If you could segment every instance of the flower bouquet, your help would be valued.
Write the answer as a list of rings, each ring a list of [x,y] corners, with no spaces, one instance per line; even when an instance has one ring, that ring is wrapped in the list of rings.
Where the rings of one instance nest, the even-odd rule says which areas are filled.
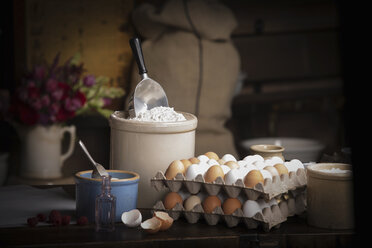
[[[76,133],[75,126],[71,125],[65,125],[67,121],[78,115],[90,112],[96,112],[108,118],[113,111],[105,108],[110,104],[112,99],[120,97],[124,95],[124,91],[120,88],[112,87],[107,77],[97,77],[87,74],[82,63],[80,63],[78,54],[68,60],[63,64],[59,66],[59,53],[50,65],[43,65],[35,66],[32,71],[28,72],[19,86],[15,91],[10,100],[9,113],[11,121],[15,127],[19,134],[23,148],[22,161],[20,173],[22,177],[45,179],[59,178],[62,176],[61,169],[63,163],[72,153],[74,149]],[[70,141],[66,152],[62,154],[61,142],[66,133],[70,135]]]
[[[11,99],[10,108],[10,114],[12,119],[17,122],[24,125],[33,125],[37,124],[46,125],[51,125],[65,122],[70,119],[78,115],[89,112],[96,112],[101,114],[108,118],[113,111],[104,108],[110,104],[112,99],[120,97],[124,95],[123,89],[110,86],[108,77],[96,77],[92,75],[84,75],[85,71],[83,64],[79,62],[80,58],[79,54],[67,60],[63,65],[59,65],[59,53],[51,65],[41,65],[35,66],[31,72],[27,73],[20,85]]]

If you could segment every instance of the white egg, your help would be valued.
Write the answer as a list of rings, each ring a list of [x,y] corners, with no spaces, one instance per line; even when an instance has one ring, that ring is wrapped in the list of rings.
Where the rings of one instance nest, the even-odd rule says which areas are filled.
[[[244,167],[241,167],[237,169],[238,171],[238,178],[240,179],[244,179],[244,178],[249,171],[250,170]]]
[[[262,169],[260,169],[260,171],[264,179],[268,178],[272,180],[272,176],[270,172],[266,170]]]
[[[236,158],[232,155],[230,154],[225,154],[222,158],[225,162],[232,161],[233,161],[237,162]]]
[[[263,163],[264,159],[262,156],[261,156],[257,154],[253,155],[251,155],[244,158],[243,160],[248,161],[246,162],[250,162],[252,163],[258,161],[262,161]]]
[[[239,167],[243,167],[247,165],[248,163],[247,162],[243,160],[241,160],[237,161],[237,162],[239,166]]]
[[[270,207],[269,203],[267,202],[263,199],[258,199],[257,202],[261,209],[261,210],[265,208]]]
[[[284,162],[282,158],[277,156],[273,156],[272,158],[271,156],[271,160],[277,163],[284,163]]]
[[[244,166],[248,171],[248,172],[252,170],[253,170],[258,168],[254,165],[252,164],[246,164],[248,165]]]
[[[293,164],[294,164],[298,167],[296,168],[300,168],[304,169],[304,165],[303,164],[300,160],[296,159],[292,159],[290,162]]]
[[[291,163],[292,162],[285,162],[284,165],[288,170],[288,172],[295,172],[297,171],[297,167],[296,165]]]
[[[200,161],[201,162],[207,162],[209,159],[210,158],[205,155],[200,155],[197,157]]]
[[[243,212],[245,217],[249,217],[249,218],[253,217],[256,213],[261,212],[261,209],[259,205],[256,201],[250,200],[248,200],[244,202],[243,207]]]
[[[199,171],[203,176],[204,174],[211,166],[205,162],[201,162],[197,165],[199,165]]]
[[[229,166],[225,165],[221,165],[222,171],[223,169],[224,174],[228,173],[231,169]]]
[[[186,171],[186,178],[187,180],[191,180],[195,179],[198,174],[203,174],[200,172],[199,165],[197,164],[193,164],[189,166]]]
[[[266,166],[264,162],[262,161],[257,161],[253,163],[254,167],[255,165],[257,169],[260,170],[262,169]]]
[[[245,161],[248,163],[252,163],[258,160],[256,158],[254,155],[249,155],[247,156],[242,160]]]
[[[276,161],[271,159],[271,158],[264,160],[265,167],[266,166],[272,166],[276,164],[277,162]]]
[[[215,165],[219,165],[219,163],[214,159],[209,159],[207,162],[207,164],[211,166]]]
[[[225,182],[225,184],[230,185],[234,184],[238,179],[239,177],[239,170],[236,168],[232,169],[230,171],[226,173],[224,178]]]

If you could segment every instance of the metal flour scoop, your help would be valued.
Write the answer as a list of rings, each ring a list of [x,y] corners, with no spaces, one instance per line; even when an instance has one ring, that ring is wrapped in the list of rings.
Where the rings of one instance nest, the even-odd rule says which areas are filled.
[[[148,77],[147,72],[144,61],[141,45],[139,38],[131,38],[130,41],[130,45],[135,59],[137,64],[141,80],[137,85],[133,94],[129,102],[128,109],[129,114],[131,118],[135,117],[139,113],[159,106],[168,107],[168,100],[166,95],[161,85],[152,79]]]

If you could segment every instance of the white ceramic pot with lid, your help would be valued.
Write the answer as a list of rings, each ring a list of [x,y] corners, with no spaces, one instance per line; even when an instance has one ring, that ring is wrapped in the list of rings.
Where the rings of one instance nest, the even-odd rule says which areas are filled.
[[[174,160],[194,157],[195,149],[195,132],[197,125],[197,118],[193,115],[189,113],[180,112],[186,119],[185,121],[169,122],[159,122],[137,121],[128,119],[128,114],[123,111],[115,111],[110,117],[111,136],[110,159],[110,169],[127,170],[137,172],[141,178],[139,183],[137,207],[152,207],[157,201],[162,199],[164,192],[158,192],[151,186],[150,179],[159,171],[165,171],[169,164]]]

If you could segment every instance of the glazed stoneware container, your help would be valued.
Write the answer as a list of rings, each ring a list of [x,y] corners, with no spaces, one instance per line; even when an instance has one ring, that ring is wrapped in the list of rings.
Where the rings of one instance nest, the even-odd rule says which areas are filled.
[[[307,189],[307,208],[308,215],[307,220],[309,225],[323,228],[336,229],[350,229],[354,227],[353,204],[353,184],[352,167],[350,164],[334,163],[319,163],[307,166],[307,174],[308,178]]]
[[[169,122],[149,122],[129,120],[125,111],[115,111],[110,117],[111,136],[110,140],[111,144],[110,151],[110,168],[131,171],[136,171],[141,177],[139,188],[138,207],[145,208],[151,208],[157,201],[163,197],[164,192],[156,192],[151,186],[151,179],[158,171],[162,171],[166,169],[172,161],[181,158],[190,158],[194,156],[195,150],[195,132],[197,125],[197,118],[192,114],[181,112],[186,119],[185,121]]]
[[[139,175],[134,172],[119,170],[108,170],[109,175],[113,178],[117,178],[111,180],[111,192],[116,198],[116,216],[115,218],[116,222],[120,222],[122,213],[136,208],[138,191]],[[92,170],[77,172],[74,177],[76,185],[76,212],[78,217],[83,216],[87,216],[90,222],[94,222],[95,218],[95,197],[101,193],[101,189],[102,179],[91,178]]]
[[[256,145],[253,145],[250,147],[252,155],[253,154],[257,154],[261,156],[265,159],[271,158],[271,157],[275,156],[279,157],[284,161],[283,153],[284,149],[283,147],[278,145],[264,144],[260,144]]]

